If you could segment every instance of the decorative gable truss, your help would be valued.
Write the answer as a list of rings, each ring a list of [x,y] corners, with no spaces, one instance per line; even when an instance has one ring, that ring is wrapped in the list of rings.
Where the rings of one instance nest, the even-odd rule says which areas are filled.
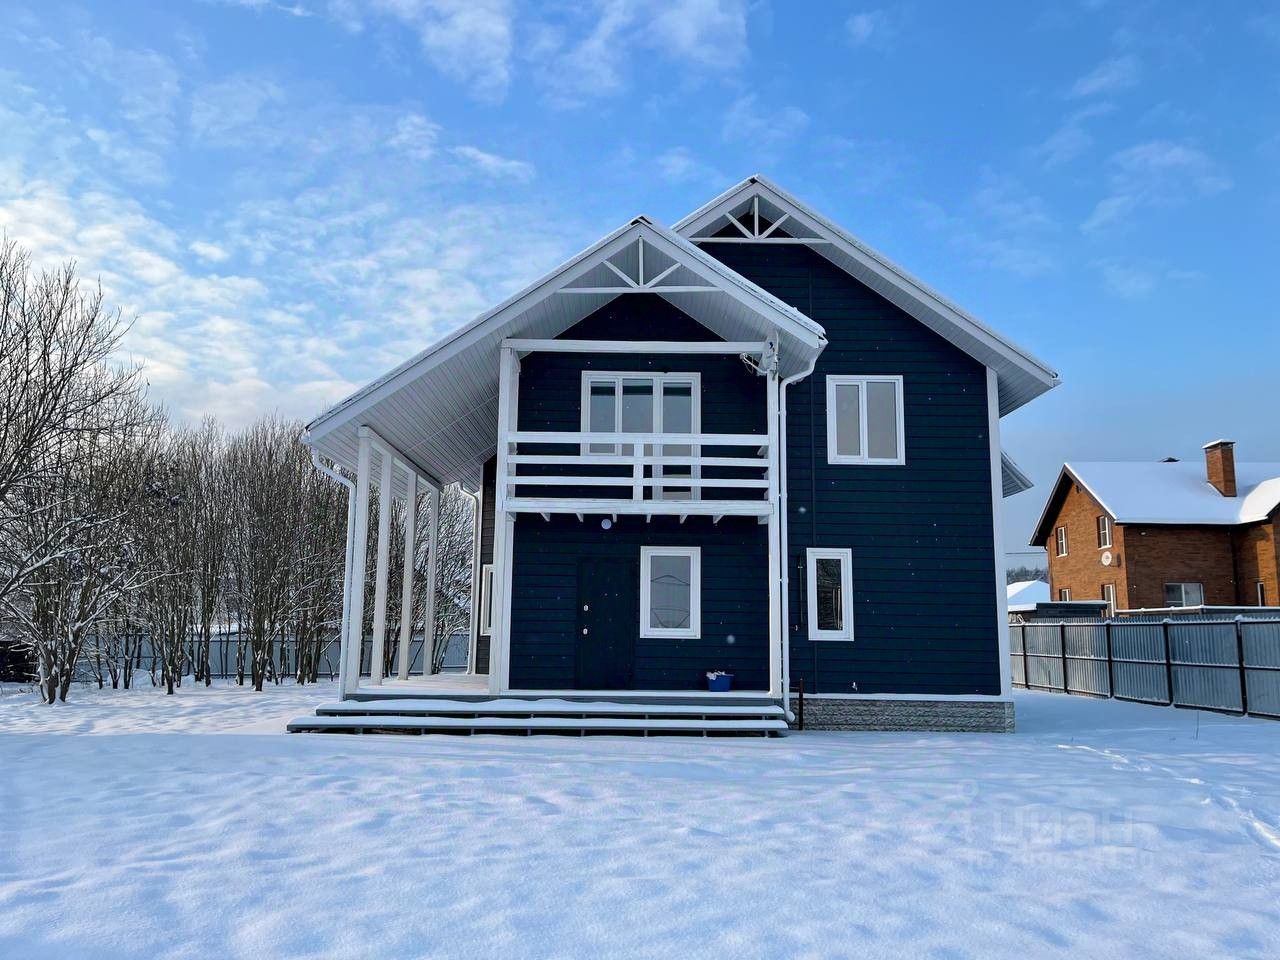
[[[689,237],[693,242],[795,244],[815,245],[829,243],[818,228],[807,222],[797,213],[786,210],[768,198],[757,193],[716,211],[713,215],[700,221]]]

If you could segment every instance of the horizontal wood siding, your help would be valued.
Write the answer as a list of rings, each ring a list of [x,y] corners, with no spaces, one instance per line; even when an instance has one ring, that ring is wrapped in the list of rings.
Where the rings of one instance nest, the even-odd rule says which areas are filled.
[[[513,544],[511,686],[518,689],[573,689],[578,565],[581,558],[639,559],[641,545],[698,546],[702,548],[702,639],[640,639],[637,608],[635,689],[676,690],[705,689],[705,671],[722,668],[734,672],[738,689],[768,688],[767,528],[752,518],[726,518],[716,525],[707,517],[689,517],[683,525],[674,517],[618,517],[606,532],[598,515],[588,515],[582,523],[572,516],[553,515],[550,521],[524,515],[517,519]],[[697,372],[701,375],[701,429],[711,433],[765,433],[765,379],[749,371],[738,357],[709,355],[566,354],[531,354],[521,360],[518,425],[524,431],[578,431],[581,426],[581,377],[583,370]],[[623,295],[561,335],[567,339],[715,340],[719,338],[656,295]],[[582,493],[599,497],[599,489]]]
[[[674,517],[619,517],[604,531],[600,516],[588,516],[581,523],[573,516],[553,515],[549,522],[538,516],[519,515],[515,525],[512,591],[511,685],[513,689],[573,689],[575,685],[575,651],[578,611],[577,589],[579,560],[629,559],[635,562],[638,571],[641,545],[701,547],[701,637],[697,639],[640,638],[638,602],[634,620],[635,690],[705,690],[705,672],[718,669],[735,673],[735,688],[746,690],[768,689],[768,581],[767,528],[752,518],[726,517],[714,526],[708,517],[689,517],[683,525]]]
[[[811,377],[791,387],[787,398],[791,672],[809,691],[922,694],[999,694],[999,667],[985,367],[811,250],[793,245],[705,244],[704,250],[823,325],[830,340]],[[825,377],[829,374],[898,374],[903,376],[907,464],[900,466],[830,466],[826,461]],[[811,546],[853,549],[854,642],[808,641],[805,550]]]

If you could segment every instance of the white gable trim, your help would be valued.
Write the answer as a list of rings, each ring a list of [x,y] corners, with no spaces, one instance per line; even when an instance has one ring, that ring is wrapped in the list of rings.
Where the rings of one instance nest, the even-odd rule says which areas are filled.
[[[754,198],[762,198],[789,217],[783,227],[829,259],[988,367],[995,369],[999,378],[1001,415],[1008,413],[1057,385],[1060,377],[1046,364],[1012,343],[814,210],[763,177],[753,175],[679,221],[673,229],[696,242],[709,242],[708,230],[719,229],[719,220]],[[779,243],[778,236],[751,236],[752,224],[738,223],[737,231],[744,235],[732,237],[730,242]]]

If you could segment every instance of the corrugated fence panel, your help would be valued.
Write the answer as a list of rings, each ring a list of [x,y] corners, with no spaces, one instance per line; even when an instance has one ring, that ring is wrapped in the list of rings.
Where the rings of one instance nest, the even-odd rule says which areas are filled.
[[[1063,689],[1062,654],[1060,628],[1058,624],[1041,624],[1031,623],[1023,626],[1023,638],[1026,660],[1027,686],[1032,687],[1042,687],[1056,689]]]
[[[1270,622],[1246,622],[1241,623],[1244,658],[1246,669],[1249,713],[1280,717],[1280,623]]]
[[[1027,686],[1025,666],[1026,662],[1023,656],[1024,645],[1023,632],[1023,625],[1011,625],[1009,629],[1010,641],[1010,657],[1011,681],[1014,685]]]
[[[1237,648],[1236,626],[1234,622],[1170,622],[1168,626],[1175,704],[1238,711],[1242,708]]]
[[[1068,692],[1076,692],[1107,696],[1111,694],[1107,657],[1106,625],[1100,622],[1066,623],[1064,628],[1067,662]]]
[[[1112,651],[1115,680],[1114,696],[1124,698],[1152,702],[1167,703],[1169,699],[1162,625],[1158,623],[1136,623],[1112,621]]]

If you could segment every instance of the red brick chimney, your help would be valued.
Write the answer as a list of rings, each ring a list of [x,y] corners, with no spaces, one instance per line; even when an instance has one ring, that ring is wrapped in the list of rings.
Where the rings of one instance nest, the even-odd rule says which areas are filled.
[[[1224,497],[1236,497],[1237,490],[1233,451],[1234,441],[1220,439],[1204,445],[1207,479]]]

